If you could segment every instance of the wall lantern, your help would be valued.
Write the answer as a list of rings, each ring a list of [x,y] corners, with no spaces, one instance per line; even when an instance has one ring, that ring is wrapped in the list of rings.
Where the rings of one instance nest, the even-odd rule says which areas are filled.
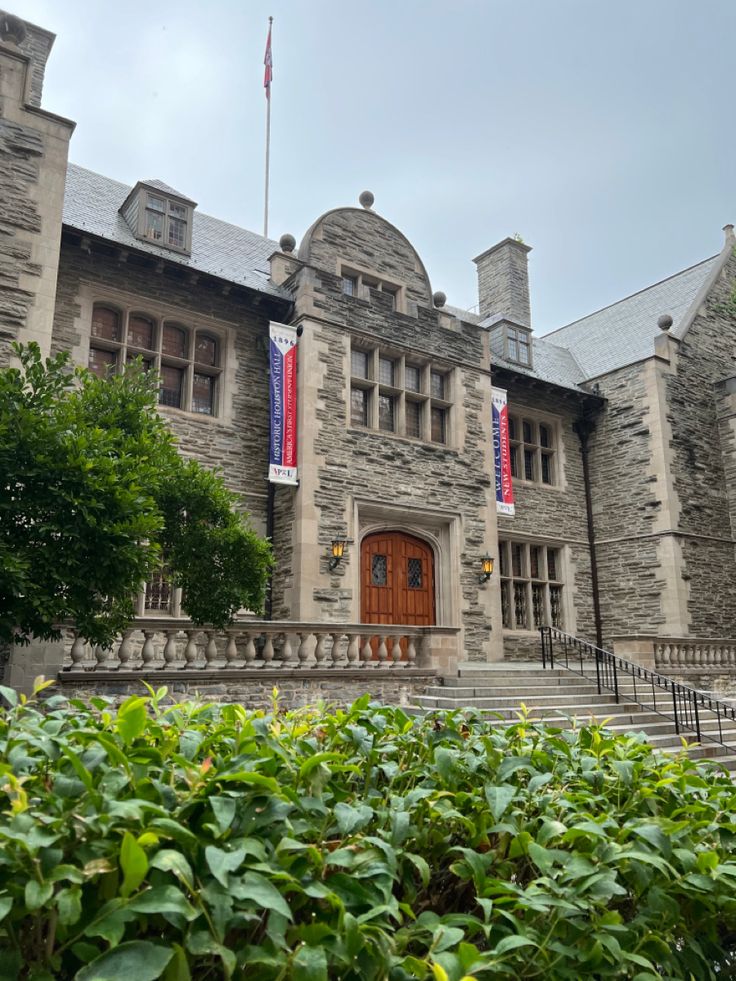
[[[345,547],[347,543],[347,539],[333,539],[331,543],[331,556],[328,567],[331,572],[339,565],[343,558]]]
[[[490,555],[486,554],[481,561],[482,572],[479,578],[479,583],[484,584],[488,582],[492,576],[494,565],[494,560]]]

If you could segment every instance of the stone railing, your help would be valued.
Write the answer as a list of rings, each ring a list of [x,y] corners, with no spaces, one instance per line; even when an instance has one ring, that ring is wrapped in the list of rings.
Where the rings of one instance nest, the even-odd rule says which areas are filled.
[[[655,664],[658,669],[677,668],[736,668],[736,640],[706,640],[690,638],[663,638],[654,641],[654,654]]]
[[[305,622],[245,620],[237,622],[223,630],[197,626],[185,619],[163,618],[138,618],[109,649],[88,644],[72,630],[68,630],[62,673],[144,673],[160,671],[182,673],[204,671],[228,672],[258,669],[348,670],[359,669],[450,669],[458,657],[457,644],[458,628],[362,624],[330,624]]]

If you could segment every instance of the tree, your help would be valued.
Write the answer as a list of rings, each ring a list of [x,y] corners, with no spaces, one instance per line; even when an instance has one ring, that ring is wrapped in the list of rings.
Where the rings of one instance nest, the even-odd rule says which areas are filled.
[[[175,585],[184,587],[186,611],[195,622],[224,626],[239,608],[261,609],[271,560],[270,545],[255,534],[221,476],[179,456],[176,441],[156,409],[157,378],[135,364],[111,378],[100,379],[84,369],[71,370],[67,353],[43,360],[36,344],[14,346],[21,367],[0,370],[0,641],[26,642],[32,637],[58,639],[60,622],[71,619],[84,638],[107,646],[134,615],[134,597],[164,556]]]

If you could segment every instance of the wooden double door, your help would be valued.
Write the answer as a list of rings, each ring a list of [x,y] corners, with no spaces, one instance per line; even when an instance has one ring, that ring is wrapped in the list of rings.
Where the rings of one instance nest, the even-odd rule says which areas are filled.
[[[435,604],[434,557],[429,545],[416,537],[396,531],[374,533],[364,538],[361,545],[361,622],[366,623],[427,626],[436,624]]]

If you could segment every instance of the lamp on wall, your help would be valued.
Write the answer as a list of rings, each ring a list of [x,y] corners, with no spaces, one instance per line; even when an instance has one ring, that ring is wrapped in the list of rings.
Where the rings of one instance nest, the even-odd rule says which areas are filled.
[[[494,564],[494,559],[487,553],[481,560],[482,573],[479,577],[479,583],[484,584],[489,581],[493,572]]]
[[[332,571],[340,564],[344,555],[345,547],[347,543],[347,539],[333,539],[331,543],[331,557],[328,566],[329,570]]]

